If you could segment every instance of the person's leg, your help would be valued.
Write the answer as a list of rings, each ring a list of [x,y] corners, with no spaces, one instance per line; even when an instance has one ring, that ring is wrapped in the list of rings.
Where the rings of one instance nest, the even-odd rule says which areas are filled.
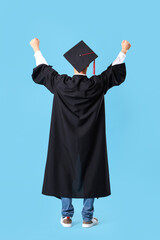
[[[94,198],[84,198],[83,200],[83,204],[82,215],[83,221],[88,222],[90,222],[92,219],[93,217],[94,207],[93,203],[94,205]]]
[[[61,213],[63,218],[66,217],[73,217],[74,212],[74,208],[72,204],[72,198],[61,197],[62,203],[62,208]]]

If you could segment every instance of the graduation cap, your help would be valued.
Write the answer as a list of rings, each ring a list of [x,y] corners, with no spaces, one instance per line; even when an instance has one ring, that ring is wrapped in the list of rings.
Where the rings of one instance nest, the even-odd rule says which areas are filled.
[[[89,64],[93,61],[93,74],[95,74],[95,60],[98,56],[82,39],[81,41],[74,46],[63,55],[77,71],[80,72]]]

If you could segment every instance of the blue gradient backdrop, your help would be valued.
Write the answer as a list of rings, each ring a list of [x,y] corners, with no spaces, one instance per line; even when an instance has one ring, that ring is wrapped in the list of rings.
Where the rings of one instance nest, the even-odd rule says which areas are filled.
[[[160,120],[159,105],[160,98],[159,94],[160,88],[159,65],[160,40],[159,27],[159,1],[106,1],[102,0],[98,1],[30,1],[10,1],[6,0],[1,3],[0,16],[1,27],[0,48],[0,64],[1,68],[0,81],[0,107],[1,111],[0,126],[0,238],[4,240],[35,239],[55,240],[67,238],[74,239],[109,239],[114,240],[159,239],[160,193],[159,188],[160,156],[159,145],[160,139],[159,124]],[[40,39],[40,48],[48,63],[54,67],[61,74],[73,75],[73,67],[63,58],[63,53],[79,41],[84,40],[99,56],[96,60],[96,74],[101,74],[117,56],[121,48],[121,41],[127,39],[132,45],[125,60],[127,71],[126,81],[121,85],[110,89],[105,96],[106,120],[106,130],[112,196],[95,200],[95,215],[99,220],[99,225],[89,229],[81,229],[81,219],[82,199],[73,199],[75,210],[73,221],[73,228],[67,229],[62,227],[59,222],[61,214],[61,203],[59,199],[42,195],[41,192],[47,153],[53,95],[44,87],[34,83],[31,77],[32,70],[35,66],[33,51],[29,43],[34,36]],[[88,70],[88,76],[92,76],[92,63]]]

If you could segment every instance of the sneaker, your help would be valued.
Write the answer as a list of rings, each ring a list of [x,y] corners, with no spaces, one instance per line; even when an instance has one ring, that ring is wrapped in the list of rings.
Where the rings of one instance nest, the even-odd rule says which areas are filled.
[[[97,224],[98,224],[98,219],[94,217],[93,217],[91,221],[87,222],[83,221],[82,226],[83,227],[87,227],[85,228],[91,227]]]
[[[60,223],[65,227],[71,227],[72,225],[72,221],[71,217],[64,217],[64,219],[61,215],[61,218]]]

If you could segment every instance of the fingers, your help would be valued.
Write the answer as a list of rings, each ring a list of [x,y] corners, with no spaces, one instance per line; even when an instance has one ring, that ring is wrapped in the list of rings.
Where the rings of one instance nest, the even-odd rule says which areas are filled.
[[[130,42],[126,40],[123,40],[121,44],[123,46],[127,47],[128,50],[131,46]]]
[[[33,38],[30,42],[30,44],[32,47],[36,45],[39,45],[40,42],[38,38]]]
[[[34,38],[30,41],[30,45],[32,43],[39,43],[40,42],[38,38]]]

